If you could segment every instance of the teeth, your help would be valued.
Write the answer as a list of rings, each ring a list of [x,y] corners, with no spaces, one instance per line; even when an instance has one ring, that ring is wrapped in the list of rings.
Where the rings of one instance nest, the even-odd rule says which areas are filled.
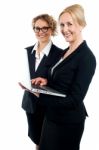
[[[68,37],[70,36],[65,35],[65,37],[69,38]]]
[[[68,37],[69,36],[72,34],[68,33],[64,33],[64,36]]]
[[[38,36],[42,38],[46,36]]]
[[[71,35],[69,34],[67,35],[65,35],[65,37],[69,37]]]

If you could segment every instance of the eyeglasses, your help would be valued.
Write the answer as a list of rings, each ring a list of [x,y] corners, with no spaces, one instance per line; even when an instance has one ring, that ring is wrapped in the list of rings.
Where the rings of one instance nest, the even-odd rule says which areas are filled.
[[[40,30],[44,33],[46,33],[50,27],[45,26],[41,28],[39,27],[33,27],[33,29],[35,33],[39,33],[40,31]]]

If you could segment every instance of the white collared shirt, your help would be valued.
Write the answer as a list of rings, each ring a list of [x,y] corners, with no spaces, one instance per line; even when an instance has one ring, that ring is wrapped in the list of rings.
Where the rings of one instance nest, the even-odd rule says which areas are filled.
[[[32,54],[34,50],[36,51],[35,56],[36,60],[35,65],[35,71],[36,71],[44,55],[48,56],[49,53],[52,45],[52,41],[49,41],[48,43],[44,48],[39,54],[37,53],[38,41],[33,48],[32,52],[30,53]]]

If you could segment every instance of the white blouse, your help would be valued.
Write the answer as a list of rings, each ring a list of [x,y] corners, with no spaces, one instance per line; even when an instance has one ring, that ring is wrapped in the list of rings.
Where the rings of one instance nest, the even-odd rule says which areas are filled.
[[[50,40],[46,46],[44,48],[39,54],[37,52],[38,42],[36,43],[32,51],[33,54],[34,49],[36,51],[35,56],[35,71],[36,71],[40,63],[44,56],[45,54],[47,57],[49,53],[52,45],[52,41]]]

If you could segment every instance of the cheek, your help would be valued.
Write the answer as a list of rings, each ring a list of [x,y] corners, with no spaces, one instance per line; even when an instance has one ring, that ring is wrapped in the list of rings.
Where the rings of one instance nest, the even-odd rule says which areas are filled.
[[[62,29],[60,29],[60,31],[63,35],[64,34],[64,30]]]
[[[52,34],[50,33],[46,33],[45,35],[47,38],[51,37]]]
[[[39,35],[39,33],[35,33],[35,36],[38,37]]]
[[[35,33],[35,37],[38,39],[39,36],[36,34]]]

